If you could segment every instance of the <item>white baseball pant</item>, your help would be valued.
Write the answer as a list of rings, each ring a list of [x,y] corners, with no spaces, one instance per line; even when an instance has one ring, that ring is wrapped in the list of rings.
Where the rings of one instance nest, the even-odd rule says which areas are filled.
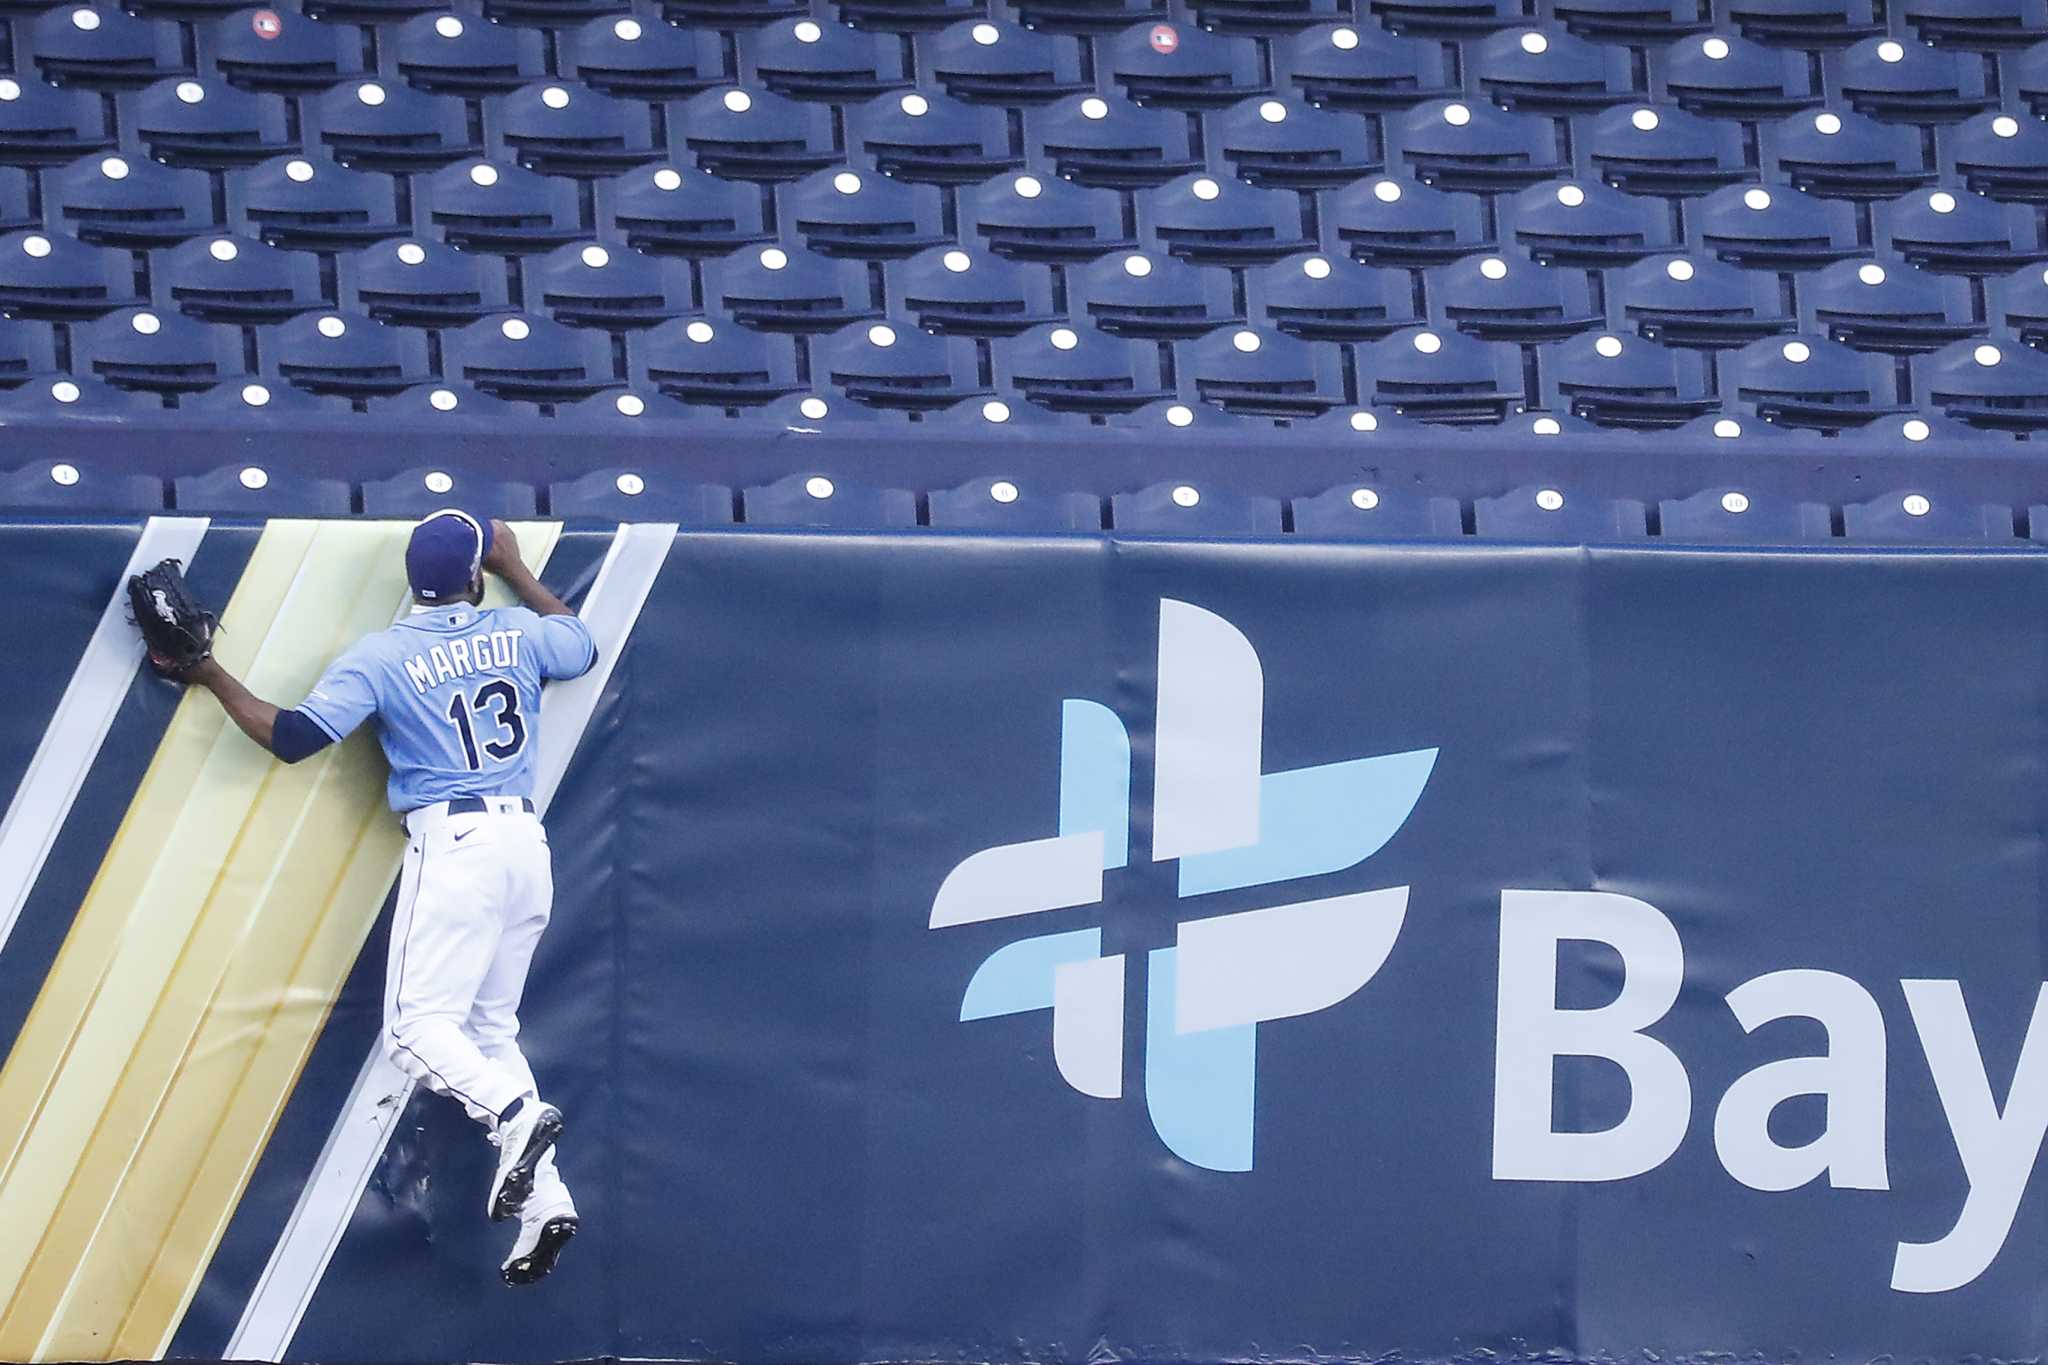
[[[462,1103],[472,1118],[491,1128],[513,1099],[537,1092],[533,1074],[517,1043],[519,1008],[532,956],[552,911],[551,855],[541,822],[514,798],[487,798],[488,810],[449,815],[444,804],[413,812],[405,818],[409,837],[391,935],[385,1004],[385,1043],[398,1066],[421,1083]]]

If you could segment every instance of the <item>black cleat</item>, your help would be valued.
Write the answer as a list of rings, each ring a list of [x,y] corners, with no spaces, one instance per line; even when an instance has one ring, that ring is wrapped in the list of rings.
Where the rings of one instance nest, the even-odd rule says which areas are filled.
[[[536,1168],[541,1159],[556,1143],[563,1129],[563,1115],[552,1105],[534,1102],[527,1105],[500,1133],[501,1150],[497,1174],[488,1204],[488,1214],[492,1221],[504,1221],[521,1213],[532,1190]]]
[[[526,1245],[528,1232],[524,1227],[511,1255],[502,1268],[502,1277],[507,1286],[518,1287],[536,1284],[551,1272],[562,1250],[577,1233],[579,1225],[577,1217],[572,1213],[548,1218],[538,1224],[531,1247]]]

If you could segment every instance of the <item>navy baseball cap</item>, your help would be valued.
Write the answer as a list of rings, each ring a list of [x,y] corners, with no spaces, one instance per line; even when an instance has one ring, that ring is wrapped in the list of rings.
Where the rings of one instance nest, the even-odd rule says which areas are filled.
[[[423,601],[435,601],[467,591],[477,574],[491,541],[490,525],[458,509],[446,508],[433,513],[414,527],[406,552],[407,577],[414,594]]]

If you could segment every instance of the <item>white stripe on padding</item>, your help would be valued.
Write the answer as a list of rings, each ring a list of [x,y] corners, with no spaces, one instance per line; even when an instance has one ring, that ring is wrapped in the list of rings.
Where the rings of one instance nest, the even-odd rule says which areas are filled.
[[[0,949],[5,945],[134,678],[143,655],[141,637],[128,616],[127,579],[167,557],[191,561],[210,523],[204,517],[152,517],[147,521],[127,563],[0,824]]]
[[[409,1101],[414,1082],[391,1062],[381,1045],[372,1048],[224,1354],[228,1359],[281,1361],[380,1161],[393,1127]],[[589,674],[547,688],[535,764],[535,805],[544,815],[673,544],[677,524],[621,525],[580,612],[598,644],[598,659]]]

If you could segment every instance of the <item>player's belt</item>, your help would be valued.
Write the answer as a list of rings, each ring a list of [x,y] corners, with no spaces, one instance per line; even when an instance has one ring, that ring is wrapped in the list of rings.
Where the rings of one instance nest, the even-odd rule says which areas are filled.
[[[407,813],[401,821],[409,833],[417,833],[423,828],[451,816],[491,812],[503,814],[516,813],[535,813],[534,803],[529,798],[489,797],[466,797],[424,806]]]

